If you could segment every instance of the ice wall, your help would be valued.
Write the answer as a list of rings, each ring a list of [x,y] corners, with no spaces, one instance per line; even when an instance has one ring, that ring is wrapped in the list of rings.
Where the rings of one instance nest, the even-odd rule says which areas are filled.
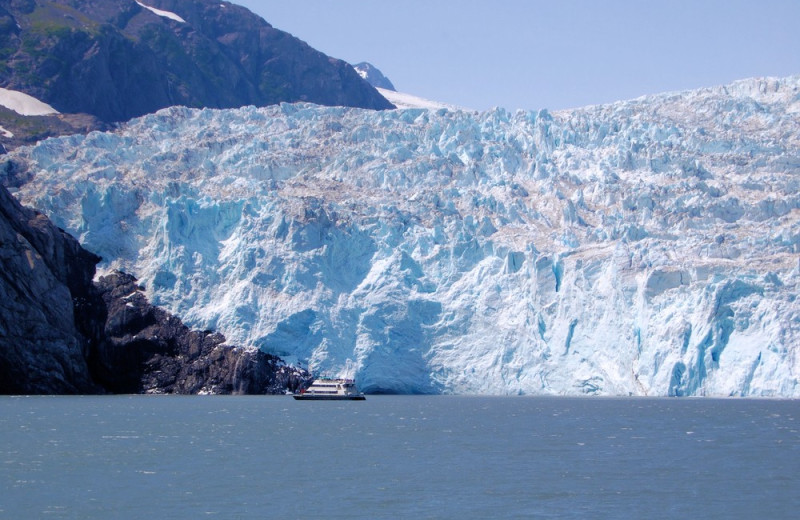
[[[745,80],[723,87],[669,94],[563,112],[368,111],[297,104],[221,111],[172,108],[130,122],[114,132],[52,139],[13,153],[2,168],[6,184],[15,185],[23,202],[38,207],[104,259],[104,268],[131,271],[147,288],[149,297],[194,327],[219,329],[231,340],[307,363],[318,374],[354,376],[365,391],[536,394],[800,396],[800,305],[797,300],[800,263],[800,78]]]

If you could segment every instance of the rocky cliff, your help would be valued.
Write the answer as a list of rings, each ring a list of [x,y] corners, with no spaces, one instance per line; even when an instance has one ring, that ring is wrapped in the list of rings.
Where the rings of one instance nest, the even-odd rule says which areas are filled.
[[[87,361],[91,345],[85,334],[94,332],[76,314],[93,295],[92,278],[99,258],[80,247],[77,241],[56,227],[42,214],[23,207],[4,188],[0,186],[0,258],[2,262],[0,273],[0,393],[92,393],[101,390],[92,380]]]
[[[52,224],[44,215],[20,205],[4,187],[0,186],[0,356],[0,394],[143,393],[282,393],[306,383],[307,373],[285,366],[279,358],[256,351],[229,346],[222,335],[190,330],[175,317],[150,305],[133,277],[120,273],[111,274],[94,284],[92,280],[99,257],[83,249],[74,238]]]

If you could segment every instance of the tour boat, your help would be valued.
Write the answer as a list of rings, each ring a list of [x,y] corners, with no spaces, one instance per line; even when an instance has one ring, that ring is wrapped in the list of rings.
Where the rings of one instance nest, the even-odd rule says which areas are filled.
[[[293,394],[294,399],[299,400],[365,400],[365,395],[357,390],[354,380],[350,379],[333,379],[321,378],[314,381],[308,388],[297,393]]]

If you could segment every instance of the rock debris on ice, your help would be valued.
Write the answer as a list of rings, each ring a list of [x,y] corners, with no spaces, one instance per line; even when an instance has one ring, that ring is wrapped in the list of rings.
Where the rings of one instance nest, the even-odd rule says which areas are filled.
[[[687,395],[743,395],[800,397],[800,304],[797,299],[800,266],[800,78],[747,80],[724,86],[561,112],[476,112],[413,109],[379,112],[298,104],[221,111],[172,108],[129,122],[113,132],[51,139],[13,153],[2,171],[23,201],[42,210],[104,260],[105,268],[132,272],[147,286],[148,296],[196,327],[221,330],[230,341],[298,359],[319,374],[354,376],[365,391],[513,394]]]

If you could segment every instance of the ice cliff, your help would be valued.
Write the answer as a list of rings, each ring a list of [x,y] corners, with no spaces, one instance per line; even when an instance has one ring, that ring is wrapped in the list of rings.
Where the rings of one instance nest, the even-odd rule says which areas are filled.
[[[744,80],[727,86],[668,94],[562,112],[371,111],[300,104],[226,110],[172,108],[128,122],[113,132],[51,139],[10,154],[0,169],[3,179],[24,202],[42,210],[104,260],[102,267],[135,273],[151,298],[195,327],[221,330],[231,341],[305,362],[317,374],[353,376],[367,392],[533,394],[800,396],[800,302],[800,78]]]
[[[208,331],[191,331],[177,318],[150,304],[132,276],[116,272],[93,283],[95,267],[100,258],[82,248],[74,238],[55,226],[42,214],[20,205],[4,187],[0,186],[0,356],[0,394],[210,393],[221,394],[281,394],[308,384],[309,375],[304,371],[288,366],[276,357],[254,349],[243,349],[227,344],[224,336]]]

